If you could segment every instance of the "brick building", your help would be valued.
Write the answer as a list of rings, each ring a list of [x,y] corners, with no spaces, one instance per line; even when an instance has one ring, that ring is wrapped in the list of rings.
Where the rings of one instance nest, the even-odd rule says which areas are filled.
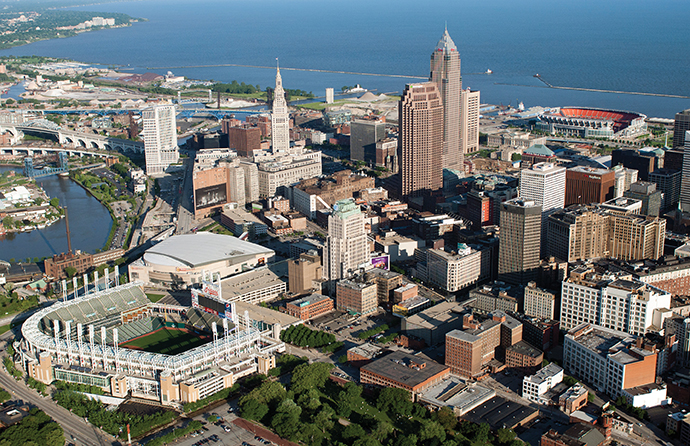
[[[417,395],[449,376],[450,372],[450,367],[440,364],[421,354],[413,355],[400,351],[395,351],[364,366],[360,370],[360,382],[365,385],[371,385],[385,387],[394,387],[406,390],[411,393],[413,401]]]
[[[317,255],[315,251],[300,254],[299,259],[289,260],[288,265],[289,291],[294,294],[299,295],[311,290],[321,290],[322,273],[321,258]]]
[[[615,181],[615,172],[607,169],[601,169],[579,166],[567,170],[566,175],[566,190],[565,205],[578,204],[602,203],[613,198]]]
[[[521,341],[507,348],[505,356],[506,367],[518,369],[522,372],[529,374],[535,373],[536,371],[540,369],[544,358],[543,352],[524,341]]]
[[[357,314],[368,314],[376,311],[378,302],[377,293],[377,286],[372,283],[363,283],[345,279],[338,282],[336,289],[336,308],[341,311],[353,312]]]
[[[284,308],[284,312],[305,321],[330,312],[334,310],[334,304],[332,299],[323,295],[314,293],[309,296],[286,303]]]

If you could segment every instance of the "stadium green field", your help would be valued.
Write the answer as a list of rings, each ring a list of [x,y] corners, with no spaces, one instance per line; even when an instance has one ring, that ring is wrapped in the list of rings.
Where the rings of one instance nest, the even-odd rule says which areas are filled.
[[[206,337],[201,337],[196,334],[174,329],[164,328],[145,336],[120,344],[120,347],[129,348],[155,353],[170,355],[175,355],[211,341]]]

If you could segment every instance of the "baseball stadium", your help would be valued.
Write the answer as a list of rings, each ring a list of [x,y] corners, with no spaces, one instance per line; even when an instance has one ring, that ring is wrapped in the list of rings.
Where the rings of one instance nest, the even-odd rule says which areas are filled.
[[[539,115],[536,125],[537,129],[554,134],[562,134],[568,136],[603,138],[616,138],[635,137],[646,132],[647,126],[645,121],[646,115],[633,112],[577,107],[564,107],[552,112]]]
[[[19,349],[28,375],[46,384],[56,380],[99,386],[115,398],[135,397],[153,400],[169,406],[196,401],[232,385],[239,378],[257,371],[265,373],[275,365],[274,353],[286,349],[279,339],[280,326],[275,326],[272,330],[261,332],[247,314],[239,315],[234,312],[234,304],[222,301],[219,284],[208,279],[200,290],[193,290],[193,305],[189,307],[149,301],[140,282],[130,283],[58,303],[40,310],[27,319],[22,327],[23,338]]]

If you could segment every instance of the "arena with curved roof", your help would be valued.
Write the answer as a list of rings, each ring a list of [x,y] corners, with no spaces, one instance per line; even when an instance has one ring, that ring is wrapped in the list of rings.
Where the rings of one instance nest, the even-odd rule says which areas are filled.
[[[152,284],[177,285],[198,283],[204,271],[218,274],[223,278],[264,265],[274,257],[274,251],[259,245],[241,240],[236,237],[205,232],[172,236],[148,249],[141,258],[129,265],[130,279]]]
[[[55,380],[60,380],[98,386],[115,397],[135,396],[174,405],[194,401],[233,385],[236,379],[258,370],[265,373],[271,365],[273,352],[284,350],[284,344],[277,339],[276,330],[261,332],[247,314],[235,315],[233,319],[225,319],[196,308],[150,302],[140,281],[101,291],[43,308],[27,319],[22,326],[23,338],[18,349],[29,377],[48,384]],[[179,344],[172,349],[176,354],[161,354],[161,335],[165,336],[165,329],[178,333],[170,339]],[[156,344],[146,345],[146,337],[155,338],[159,348],[148,348]],[[186,344],[179,342],[186,335]]]
[[[536,125],[537,129],[554,134],[562,134],[568,136],[617,138],[634,137],[647,132],[646,115],[633,112],[579,107],[562,107],[540,115]]]

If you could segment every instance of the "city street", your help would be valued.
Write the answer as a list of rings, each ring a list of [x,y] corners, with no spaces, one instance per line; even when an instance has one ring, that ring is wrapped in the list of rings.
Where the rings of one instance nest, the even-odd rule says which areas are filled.
[[[65,438],[67,443],[72,443],[76,446],[89,446],[122,445],[115,438],[101,431],[83,419],[73,414],[68,410],[56,404],[48,397],[41,396],[35,391],[25,386],[23,382],[18,382],[8,375],[3,366],[0,372],[0,386],[12,394],[12,400],[19,400],[31,405],[38,407],[55,420],[59,422],[65,433]]]

